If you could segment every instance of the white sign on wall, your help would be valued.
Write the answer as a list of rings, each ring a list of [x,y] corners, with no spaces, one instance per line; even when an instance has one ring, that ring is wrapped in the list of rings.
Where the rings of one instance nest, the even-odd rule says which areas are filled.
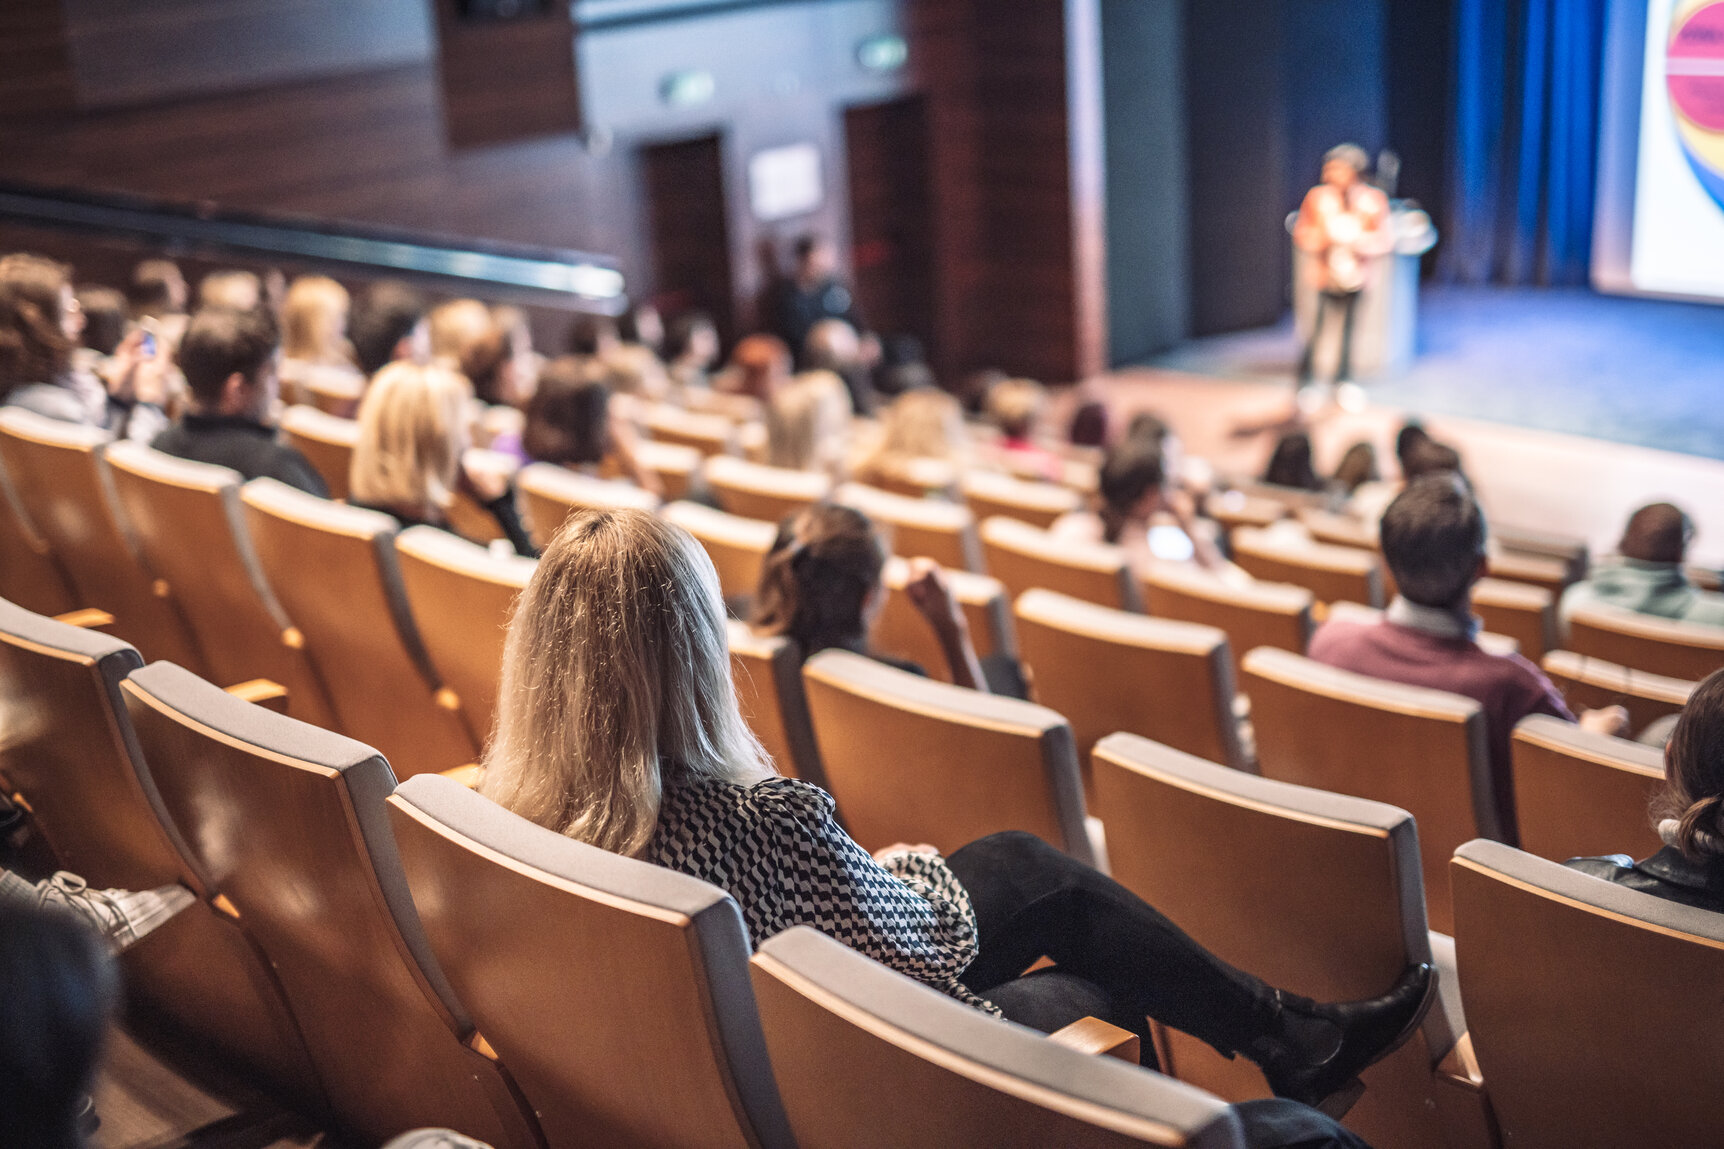
[[[802,143],[757,152],[749,161],[749,186],[752,212],[757,221],[771,222],[809,213],[819,208],[823,200],[823,186],[819,150],[814,144]]]

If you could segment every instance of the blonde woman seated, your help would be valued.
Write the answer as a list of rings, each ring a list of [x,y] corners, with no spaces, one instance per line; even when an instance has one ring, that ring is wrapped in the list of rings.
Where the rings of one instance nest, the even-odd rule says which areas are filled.
[[[836,477],[842,472],[845,450],[850,437],[851,403],[842,380],[830,371],[811,371],[797,375],[790,383],[775,392],[766,408],[767,462],[770,466],[807,471],[819,471]]]
[[[351,416],[364,390],[364,377],[358,369],[347,333],[350,305],[349,293],[339,282],[323,276],[300,276],[293,281],[287,292],[281,315],[282,353],[279,373],[283,388],[294,403],[313,403],[321,396],[321,406],[343,416]]]
[[[1429,965],[1411,966],[1385,996],[1367,1001],[1329,1005],[1292,996],[1225,964],[1122,886],[1023,832],[995,833],[944,857],[928,846],[893,846],[871,857],[836,824],[832,797],[814,785],[778,776],[737,709],[717,575],[691,535],[642,511],[578,512],[554,536],[516,611],[506,642],[497,733],[486,754],[483,793],[520,816],[579,841],[677,870],[724,888],[738,903],[754,945],[794,925],[811,925],[898,971],[982,1011],[1051,1032],[1085,1015],[1099,1015],[1147,1037],[1146,1014],[1259,1064],[1278,1094],[1313,1103],[1348,1095],[1358,1073],[1412,1035],[1435,990]],[[1305,1125],[1287,1144],[1363,1144],[1315,1114],[1299,1110]],[[1045,953],[1058,968],[1019,975]],[[1271,1101],[1272,1117],[1286,1119],[1291,1106]],[[1144,1061],[1153,1062],[1153,1045],[1142,1041]]]
[[[402,526],[427,525],[450,531],[448,510],[459,490],[473,498],[493,517],[517,553],[530,557],[537,554],[514,506],[514,492],[507,479],[489,473],[468,471],[460,462],[470,443],[468,421],[471,392],[467,379],[447,367],[398,361],[383,368],[373,379],[358,410],[359,435],[350,470],[350,503],[392,515]]]
[[[863,483],[900,491],[923,493],[953,488],[967,459],[968,440],[959,404],[947,393],[929,388],[904,393],[892,402],[882,415],[879,439],[860,453],[851,466],[852,477]]]
[[[623,477],[658,496],[664,493],[658,476],[640,464],[635,447],[637,441],[632,424],[618,411],[609,368],[600,359],[563,356],[545,365],[529,405],[519,447],[523,461],[546,462],[598,477]]]

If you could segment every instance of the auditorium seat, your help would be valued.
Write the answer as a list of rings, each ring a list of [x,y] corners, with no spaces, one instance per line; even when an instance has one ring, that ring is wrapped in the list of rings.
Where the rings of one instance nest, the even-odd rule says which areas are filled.
[[[1013,607],[1020,645],[1035,700],[1064,716],[1071,724],[1081,765],[1085,766],[1096,743],[1115,731],[1128,731],[1229,767],[1248,767],[1234,711],[1234,669],[1225,632],[1210,626],[1139,615],[1099,606],[1050,591],[1036,590],[1020,595]]]
[[[294,398],[295,402],[308,404],[329,415],[345,418],[354,418],[367,386],[367,377],[357,371],[341,370],[321,370],[308,375],[302,382]]]
[[[511,554],[502,557],[431,526],[414,526],[401,533],[394,542],[407,602],[437,678],[455,695],[455,701],[481,746],[491,734],[499,691],[504,641],[516,599],[536,570],[536,561]]]
[[[287,443],[301,452],[324,480],[332,499],[345,500],[349,495],[351,462],[359,437],[358,423],[354,420],[331,415],[314,407],[295,405],[284,409],[279,422],[280,430]]]
[[[149,889],[178,882],[199,899],[125,952],[119,960],[129,994],[167,1017],[219,1053],[260,1075],[262,1082],[290,1102],[316,1108],[322,1095],[281,988],[243,921],[224,897],[223,874],[206,870],[190,851],[186,837],[168,818],[120,697],[120,683],[143,663],[136,649],[111,635],[61,624],[0,600],[0,781],[29,804],[33,829],[45,841],[57,864],[84,877],[93,888]]]
[[[706,465],[705,479],[723,509],[732,514],[777,524],[784,518],[825,498],[831,490],[831,479],[823,472],[794,470],[748,462],[742,459],[721,456],[712,458]]]
[[[869,636],[870,647],[880,653],[917,663],[931,678],[944,682],[951,682],[950,666],[929,623],[904,592],[910,577],[910,563],[894,555],[887,562],[882,576],[887,598],[874,617]],[[946,569],[942,572],[952,595],[964,613],[974,648],[981,659],[997,654],[1015,657],[1017,648],[1009,601],[1003,585],[996,579],[968,572]]]
[[[666,504],[661,513],[664,520],[688,531],[701,543],[717,570],[722,591],[728,602],[749,599],[756,591],[766,559],[777,533],[774,524],[737,516],[692,502]]]
[[[629,509],[656,511],[661,501],[653,494],[626,482],[597,479],[552,464],[534,463],[523,468],[517,475],[517,487],[533,542],[543,550],[568,516],[580,510]]]
[[[461,483],[452,494],[452,500],[446,511],[448,525],[464,539],[483,546],[508,537],[496,517]],[[516,457],[507,453],[478,448],[470,448],[462,454],[462,467],[466,472],[488,476],[495,480],[510,482],[520,467]]]
[[[1484,715],[1479,703],[1458,695],[1385,681],[1324,665],[1295,654],[1266,648],[1250,651],[1242,665],[1241,689],[1251,697],[1259,770],[1264,777],[1382,802],[1408,810],[1418,819],[1429,920],[1432,928],[1449,933],[1452,921],[1446,867],[1455,846],[1478,836],[1501,837],[1512,832],[1512,809],[1500,810],[1490,764]]]
[[[659,442],[693,447],[704,456],[730,454],[736,449],[737,427],[732,420],[721,415],[699,413],[667,404],[656,404],[647,408],[642,420],[647,436]]]
[[[1513,735],[1514,781],[1520,847],[1526,851],[1558,862],[1577,857],[1622,853],[1640,859],[1657,852],[1664,844],[1652,826],[1652,800],[1662,791],[1665,774],[1662,750],[1639,743],[1584,730],[1575,724],[1540,714],[1520,720]]]
[[[1485,630],[1515,638],[1522,656],[1536,663],[1557,645],[1557,621],[1555,601],[1547,589],[1532,585],[1485,577],[1475,584],[1472,594],[1473,611],[1483,622]]]
[[[1571,563],[1563,559],[1509,552],[1497,549],[1489,557],[1487,571],[1490,578],[1534,585],[1546,590],[1558,601],[1566,587],[1576,580]]]
[[[0,596],[31,611],[52,616],[78,609],[77,598],[66,572],[53,555],[47,541],[29,520],[2,463],[0,463]]]
[[[1558,687],[1573,713],[1615,705],[1623,705],[1630,713],[1630,731],[1637,735],[1654,721],[1681,712],[1697,683],[1627,668],[1615,663],[1566,650],[1548,653],[1542,662],[1542,668]]]
[[[1014,597],[1032,589],[1048,589],[1103,606],[1130,610],[1139,607],[1138,593],[1123,550],[1113,545],[1060,539],[1013,518],[995,517],[981,523],[980,536],[987,572],[1000,580]]]
[[[748,979],[749,936],[740,911],[724,891],[684,874],[585,845],[526,821],[447,779],[418,777],[403,784],[387,802],[404,872],[430,944],[454,989],[535,1110],[549,1145],[642,1149],[673,1147],[788,1149],[794,1145],[783,1116]]]
[[[115,490],[145,561],[174,587],[176,601],[192,629],[212,679],[225,686],[265,678],[286,688],[288,714],[316,725],[332,727],[336,720],[326,689],[303,651],[304,637],[292,624],[264,576],[247,530],[240,498],[241,475],[227,468],[176,458],[130,442],[118,442],[106,449]]]
[[[727,622],[734,683],[742,714],[782,774],[824,786],[824,774],[812,728],[801,673],[801,655],[794,640],[783,636],[756,636],[745,622],[730,618]]]
[[[156,662],[132,674],[121,689],[164,804],[200,863],[214,873],[280,980],[339,1122],[372,1143],[419,1126],[454,1128],[498,1146],[525,1149],[533,1144],[532,1124],[501,1067],[469,1045],[475,1027],[432,957],[406,884],[384,804],[396,783],[388,763],[367,745],[239,701],[180,668]]]
[[[1307,588],[1286,584],[1262,582],[1239,586],[1187,564],[1158,563],[1141,578],[1140,586],[1150,615],[1214,626],[1226,632],[1236,672],[1245,654],[1261,645],[1303,654],[1314,631],[1313,610],[1315,598]]]
[[[1352,516],[1317,508],[1304,507],[1297,510],[1295,517],[1313,539],[1321,543],[1379,552],[1380,547],[1376,525]]]
[[[1411,962],[1437,962],[1441,998],[1428,1015],[1420,1036],[1363,1075],[1367,1090],[1345,1122],[1373,1145],[1405,1148],[1488,1145],[1488,1139],[1461,1135],[1484,1124],[1478,1091],[1434,1070],[1464,1030],[1450,938],[1428,934],[1417,831],[1411,814],[1389,805],[1265,779],[1212,764],[1135,735],[1115,734],[1098,743],[1094,758],[1096,811],[1108,828],[1112,876],[1154,905],[1218,957],[1288,991],[1326,1001],[1370,997],[1387,989]],[[1171,1074],[1232,1101],[1271,1095],[1261,1073],[1247,1058],[1225,1059],[1204,1043],[1176,1030],[1164,1029]]]
[[[1211,494],[1205,501],[1204,513],[1216,521],[1229,533],[1238,528],[1265,528],[1288,516],[1290,509],[1288,504],[1278,499],[1248,493],[1239,489]]]
[[[1320,603],[1354,602],[1373,607],[1385,605],[1382,559],[1377,554],[1351,547],[1277,539],[1265,531],[1243,528],[1232,533],[1232,555],[1234,562],[1258,580],[1306,586]]]
[[[1724,917],[1587,876],[1495,842],[1474,841],[1460,848],[1453,862],[1457,947],[1470,1039],[1505,1145],[1535,1149],[1639,1149],[1643,1147],[1717,1144],[1717,1066],[1724,1062],[1724,1037],[1712,989],[1724,979]]]
[[[1238,1120],[1223,1102],[1199,1090],[1112,1057],[1089,1055],[1021,1026],[992,1018],[869,958],[806,925],[768,938],[751,961],[754,991],[789,1125],[801,1149],[865,1149],[918,1146],[964,1149],[1047,1146],[1077,1149],[1152,1145],[1214,1149],[1244,1149]]]
[[[1559,562],[1565,567],[1565,576],[1570,583],[1587,577],[1590,562],[1589,545],[1584,538],[1560,533],[1497,523],[1491,523],[1491,542],[1496,551],[1506,556],[1547,559]]]
[[[752,396],[737,393],[725,392],[698,386],[692,386],[682,389],[681,404],[688,411],[701,414],[720,415],[738,424],[758,423],[764,415],[762,403]]]
[[[1576,653],[1662,676],[1698,682],[1724,665],[1724,627],[1666,619],[1596,604],[1578,609],[1569,618],[1566,648]]]
[[[699,449],[687,445],[642,438],[633,448],[636,461],[642,469],[656,477],[663,489],[663,498],[668,501],[686,498],[697,480],[705,457]]]
[[[927,557],[950,569],[977,572],[983,569],[974,516],[964,505],[937,499],[913,498],[857,483],[846,483],[833,492],[832,501],[861,511],[888,532],[891,553],[907,558]]]
[[[26,515],[70,579],[80,608],[97,608],[114,616],[109,630],[150,657],[169,659],[200,671],[205,668],[193,635],[171,594],[171,588],[144,564],[116,499],[105,456],[109,436],[99,429],[46,418],[20,408],[0,410],[0,457]]]
[[[946,853],[988,833],[1010,829],[1028,830],[1087,863],[1097,858],[1085,819],[1083,793],[1071,728],[1061,716],[1044,707],[933,681],[846,651],[831,649],[810,657],[803,669],[805,690],[828,787],[852,836],[870,851],[901,842],[931,844]]]
[[[477,744],[449,696],[437,697],[439,685],[408,607],[394,546],[397,524],[389,515],[321,500],[270,479],[258,479],[241,488],[247,523],[263,570],[289,616],[304,635],[306,653],[327,688],[341,731],[384,752],[399,776],[456,768],[473,761]]]
[[[1068,487],[1043,481],[1029,481],[985,471],[973,470],[966,473],[960,483],[960,492],[978,522],[995,515],[1017,519],[1044,530],[1050,528],[1063,515],[1082,508],[1082,496]]]
[[[895,461],[890,467],[878,469],[868,479],[868,486],[914,502],[930,498],[944,499],[955,492],[961,474],[959,465],[945,458],[914,457]]]

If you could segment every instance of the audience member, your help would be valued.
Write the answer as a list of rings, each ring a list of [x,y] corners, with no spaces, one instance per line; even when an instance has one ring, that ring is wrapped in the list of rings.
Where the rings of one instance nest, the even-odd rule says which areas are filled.
[[[83,327],[80,338],[83,349],[92,353],[92,370],[97,362],[108,360],[114,353],[128,331],[128,304],[125,296],[116,289],[100,286],[87,286],[78,289],[74,295],[83,318]]]
[[[1027,379],[1007,379],[996,383],[989,391],[986,400],[986,410],[990,420],[1000,433],[998,448],[1003,462],[1012,471],[1046,480],[1057,480],[1063,475],[1064,459],[1036,443],[1034,436],[1046,407],[1046,390],[1040,383]]]
[[[910,335],[899,334],[884,340],[880,361],[873,373],[874,391],[889,400],[910,390],[938,386],[938,380],[926,360],[926,353],[920,340]]]
[[[568,354],[580,356],[606,356],[620,345],[616,322],[608,316],[589,313],[578,313],[572,321],[566,337],[566,349]]]
[[[667,368],[674,384],[684,389],[705,389],[712,385],[710,373],[720,354],[719,334],[711,318],[703,312],[687,312],[670,324],[665,351]]]
[[[619,317],[617,325],[618,335],[623,344],[644,348],[656,358],[662,358],[665,352],[666,332],[662,316],[655,304],[643,301],[633,305]]]
[[[472,392],[464,377],[444,366],[398,362],[389,365],[373,379],[358,410],[359,434],[350,471],[350,503],[389,514],[404,526],[428,525],[449,531],[447,512],[458,490],[464,491],[490,513],[519,555],[536,554],[515,507],[513,491],[506,480],[486,472],[469,472],[462,464],[462,456],[469,444],[468,407]]]
[[[205,309],[192,318],[179,347],[178,362],[189,389],[188,407],[175,424],[157,435],[151,446],[167,454],[233,469],[248,480],[267,476],[322,498],[329,495],[324,480],[299,450],[278,441],[270,422],[277,400],[276,331],[263,313]]]
[[[1312,444],[1309,435],[1301,430],[1283,434],[1276,443],[1263,477],[1265,484],[1305,491],[1321,491],[1325,486],[1314,470],[1312,459]]]
[[[612,410],[611,373],[599,359],[565,356],[549,362],[541,373],[537,388],[528,404],[521,444],[525,459],[557,465],[594,475],[622,475],[658,496],[664,493],[657,475],[639,464],[633,427]]]
[[[286,292],[281,313],[282,355],[279,370],[282,383],[293,402],[312,402],[314,392],[321,392],[327,410],[332,396],[339,395],[346,399],[339,413],[350,416],[363,387],[363,377],[355,365],[353,350],[347,335],[351,299],[346,289],[332,278],[308,275],[296,278]]]
[[[187,317],[190,295],[188,284],[179,266],[170,259],[153,258],[140,261],[133,269],[127,293],[132,318],[139,321],[149,319],[160,321]]]
[[[883,412],[878,441],[863,450],[850,469],[858,481],[878,485],[901,483],[919,484],[915,471],[929,460],[951,466],[950,480],[955,481],[959,467],[967,461],[968,439],[960,406],[947,392],[925,389],[906,393],[895,400]]]
[[[836,504],[820,503],[785,518],[768,555],[755,599],[752,625],[758,633],[792,638],[804,659],[831,647],[848,650],[912,673],[925,674],[923,667],[875,652],[867,643],[868,627],[887,595],[882,579],[887,551],[872,523],[862,512]],[[989,685],[969,633],[966,616],[955,600],[937,563],[915,558],[905,594],[929,624],[946,658],[953,683],[988,693]]]
[[[534,389],[539,372],[546,360],[535,350],[530,322],[526,313],[519,307],[499,305],[491,308],[493,325],[502,338],[504,356],[494,370],[488,373],[479,366],[479,378],[469,377],[477,396],[486,403],[523,409]]]
[[[429,331],[425,319],[429,305],[421,292],[398,281],[382,280],[369,285],[361,294],[350,318],[349,333],[358,367],[369,378],[393,360],[423,362],[429,358]]]
[[[1408,483],[1425,474],[1447,472],[1462,473],[1461,457],[1453,448],[1434,439],[1418,423],[1407,423],[1397,435],[1396,452],[1402,475],[1402,481]]]
[[[1106,446],[1108,439],[1109,419],[1106,404],[1097,400],[1080,404],[1074,412],[1067,433],[1068,441],[1075,446],[1100,448]]]
[[[166,425],[165,405],[169,364],[165,347],[140,329],[123,338],[100,375],[79,368],[74,356],[83,328],[83,319],[65,266],[31,254],[0,256],[0,405],[19,407],[53,419],[100,427],[120,436],[147,442]]]
[[[1688,698],[1665,749],[1665,786],[1655,802],[1657,829],[1665,848],[1637,863],[1627,855],[1574,859],[1566,864],[1591,875],[1692,907],[1724,913],[1724,670],[1706,677]]]
[[[714,389],[721,392],[749,396],[763,403],[769,402],[775,390],[790,379],[791,355],[782,341],[772,335],[757,334],[744,337],[733,349],[728,366],[713,379]]]
[[[863,352],[863,345],[856,329],[842,319],[823,319],[813,325],[806,336],[800,361],[804,370],[824,370],[833,372],[843,381],[851,399],[853,413],[865,416],[874,414],[877,400]]]
[[[791,348],[804,348],[811,330],[824,319],[839,319],[859,333],[864,326],[857,312],[852,291],[839,280],[837,254],[830,242],[820,235],[806,234],[795,240],[793,250],[794,262],[792,274],[778,283],[772,305],[773,332]],[[824,365],[803,362],[804,367]]]
[[[1598,562],[1587,579],[1568,588],[1561,599],[1560,614],[1565,628],[1575,610],[1595,605],[1616,607],[1652,616],[1724,627],[1724,594],[1699,590],[1688,581],[1684,565],[1694,530],[1692,520],[1675,505],[1661,502],[1641,507],[1631,515],[1618,545],[1618,555]]]
[[[1328,488],[1337,504],[1344,504],[1363,484],[1380,480],[1374,446],[1368,441],[1359,441],[1350,446],[1344,454],[1328,484]]]
[[[266,300],[263,282],[255,272],[237,269],[224,269],[207,273],[200,282],[198,292],[198,308],[220,308],[241,311],[256,311],[264,307]]]
[[[738,711],[716,572],[690,535],[644,512],[580,512],[556,535],[522,597],[507,638],[497,734],[487,751],[482,792],[522,817],[579,841],[665,866],[719,885],[737,899],[754,946],[797,924],[812,924],[875,959],[985,1012],[1051,1031],[1086,1015],[1100,1015],[1141,1035],[1144,1061],[1154,1063],[1146,1014],[1259,1064],[1277,1095],[1322,1102],[1414,1033],[1436,989],[1429,965],[1411,966],[1382,998],[1343,1004],[1319,1003],[1280,991],[1218,960],[1137,896],[1096,871],[1021,831],[992,835],[943,858],[930,847],[898,845],[869,856],[839,828],[830,795],[810,784],[777,775]],[[1285,1144],[1363,1144],[1312,1113],[1313,1136]],[[1056,970],[1019,975],[1045,953]]]
[[[840,378],[828,371],[812,371],[799,374],[788,384],[776,390],[766,408],[764,419],[767,436],[767,463],[772,466],[805,471],[820,471],[836,477],[842,472],[849,436],[851,413],[850,398]]]
[[[1376,678],[1447,691],[1477,700],[1484,711],[1497,809],[1505,836],[1513,838],[1514,816],[1510,745],[1513,728],[1520,719],[1534,713],[1576,721],[1552,683],[1536,666],[1518,654],[1489,654],[1476,643],[1481,627],[1471,608],[1471,588],[1486,571],[1487,523],[1464,480],[1450,472],[1415,478],[1391,504],[1381,520],[1380,549],[1400,591],[1380,622],[1328,621],[1315,633],[1308,649],[1311,659]],[[1619,706],[1584,713],[1580,725],[1608,735],[1623,732],[1627,716]]]

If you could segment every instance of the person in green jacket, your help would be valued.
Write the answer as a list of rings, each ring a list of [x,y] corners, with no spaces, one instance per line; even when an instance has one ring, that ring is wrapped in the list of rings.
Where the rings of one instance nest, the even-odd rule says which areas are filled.
[[[1724,594],[1700,590],[1691,584],[1684,570],[1685,554],[1695,532],[1692,520],[1677,506],[1661,502],[1641,507],[1630,517],[1618,547],[1618,554],[1600,561],[1587,579],[1568,588],[1562,598],[1559,610],[1565,631],[1571,614],[1582,607],[1609,606],[1664,618],[1724,627]]]

